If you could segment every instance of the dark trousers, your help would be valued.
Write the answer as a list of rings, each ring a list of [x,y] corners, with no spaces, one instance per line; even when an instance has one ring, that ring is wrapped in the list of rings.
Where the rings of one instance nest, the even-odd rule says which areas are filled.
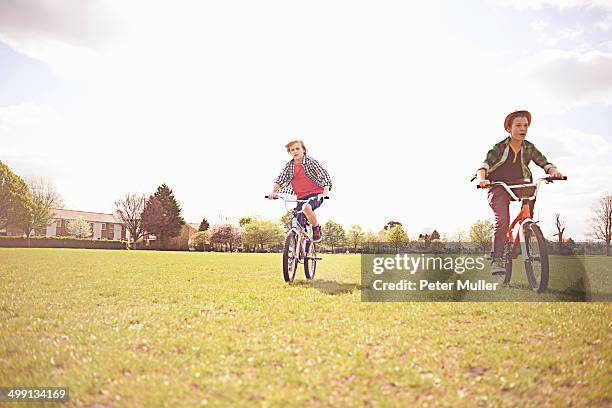
[[[504,248],[507,238],[510,221],[509,205],[511,198],[504,188],[497,186],[489,189],[488,196],[488,202],[494,213],[494,225],[492,251],[492,257],[502,257],[504,252]],[[527,197],[532,195],[535,188],[522,188],[513,190],[518,197]],[[532,216],[535,201],[530,201],[529,205]]]

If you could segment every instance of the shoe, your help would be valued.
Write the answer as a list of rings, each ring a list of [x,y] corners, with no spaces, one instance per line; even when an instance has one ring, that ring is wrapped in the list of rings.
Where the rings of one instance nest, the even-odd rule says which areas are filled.
[[[319,242],[323,239],[322,238],[321,226],[314,226],[313,228],[312,226],[313,234],[313,242]]]
[[[506,270],[504,261],[500,258],[493,258],[492,262],[491,263],[491,271],[492,275],[501,275],[505,274]]]

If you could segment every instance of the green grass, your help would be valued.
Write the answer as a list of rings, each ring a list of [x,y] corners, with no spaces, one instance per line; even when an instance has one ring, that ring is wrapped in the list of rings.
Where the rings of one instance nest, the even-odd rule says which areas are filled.
[[[299,281],[289,286],[282,281],[279,254],[226,254],[50,249],[0,249],[0,386],[69,386],[72,406],[192,406],[308,404],[318,406],[376,405],[485,406],[588,406],[612,404],[612,305],[605,303],[364,303],[360,301],[360,258],[355,255],[325,255],[314,282]]]
[[[445,260],[460,259],[469,259],[473,261],[472,269],[460,270],[461,274],[455,273],[450,263],[447,270],[432,263],[430,268],[419,267],[417,271],[413,271],[410,262],[408,270],[401,261],[398,269],[392,267],[376,275],[373,265],[375,260],[381,261],[388,257],[392,262],[396,254],[371,254],[362,256],[362,266],[363,272],[361,276],[362,300],[371,301],[466,301],[557,302],[612,301],[612,280],[610,274],[612,270],[612,257],[598,256],[570,256],[550,255],[549,260],[549,280],[545,293],[537,293],[532,290],[527,277],[523,257],[514,258],[510,283],[505,285],[499,284],[492,290],[465,290],[457,289],[457,281],[498,283],[498,279],[492,275],[489,267],[490,263],[483,255],[454,255],[450,256],[426,254],[431,259]],[[408,281],[416,284],[417,290],[381,290],[380,282],[397,283],[403,281]],[[451,290],[420,290],[418,283],[422,280],[435,283],[437,281],[453,285]],[[484,268],[475,267],[477,258],[484,264]],[[406,254],[407,257],[419,258],[420,255]]]

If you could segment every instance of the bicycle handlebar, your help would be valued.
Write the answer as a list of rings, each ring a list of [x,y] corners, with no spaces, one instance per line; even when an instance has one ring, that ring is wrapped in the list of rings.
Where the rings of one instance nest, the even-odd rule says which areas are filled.
[[[511,189],[514,188],[533,187],[537,185],[536,183],[525,183],[521,180],[515,182],[519,184],[512,185],[508,185],[507,183],[499,181],[494,182],[490,182],[489,186],[494,186],[496,185],[501,186],[505,186]],[[558,177],[548,176],[537,180],[537,182],[546,181],[547,183],[551,183],[556,180],[556,181],[567,180],[567,176]],[[478,189],[483,188],[479,184],[475,186]]]
[[[306,200],[304,200],[292,199],[280,196],[275,195],[271,198],[274,199],[282,199],[287,202],[307,203],[307,202],[318,199],[318,197],[311,197],[310,199]],[[329,199],[329,196],[325,196],[322,198],[326,199]],[[269,199],[269,195],[265,195],[266,200],[268,197]]]
[[[513,200],[518,201],[519,197],[513,192],[513,189],[535,187],[532,197],[524,197],[522,198],[535,201],[541,184],[543,182],[547,183],[551,183],[555,180],[567,180],[567,176],[558,177],[548,176],[543,178],[538,179],[535,183],[526,183],[522,184],[510,185],[510,186],[504,182],[491,182],[488,186],[492,187],[497,186],[503,187],[511,198]],[[482,188],[479,184],[476,188]]]

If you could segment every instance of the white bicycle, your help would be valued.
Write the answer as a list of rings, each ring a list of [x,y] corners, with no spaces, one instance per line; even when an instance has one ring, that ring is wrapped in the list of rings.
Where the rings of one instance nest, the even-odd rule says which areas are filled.
[[[303,204],[301,209],[294,208],[292,211],[293,216],[290,230],[286,234],[283,253],[283,275],[285,282],[290,282],[294,280],[296,273],[298,264],[303,262],[305,277],[309,280],[313,279],[316,271],[317,261],[323,259],[317,256],[317,246],[312,237],[312,228],[303,211],[304,206],[311,201],[317,200],[317,197],[313,197],[307,200],[297,200],[295,196],[282,194],[274,194],[273,199],[282,199],[285,204],[294,202]],[[328,197],[323,198],[328,199]]]

